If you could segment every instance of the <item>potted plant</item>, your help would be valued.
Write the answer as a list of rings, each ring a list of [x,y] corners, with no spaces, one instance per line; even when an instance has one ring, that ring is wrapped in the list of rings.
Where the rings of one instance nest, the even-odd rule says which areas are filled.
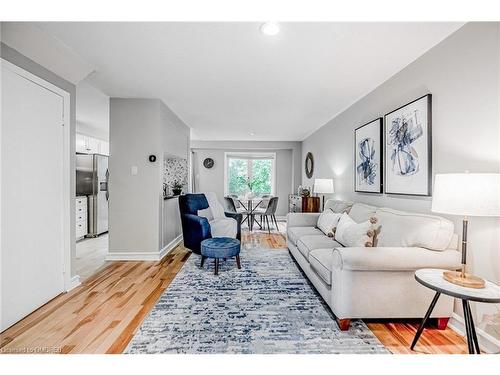
[[[172,189],[173,195],[180,195],[182,193],[183,185],[178,181],[174,181],[172,184]]]

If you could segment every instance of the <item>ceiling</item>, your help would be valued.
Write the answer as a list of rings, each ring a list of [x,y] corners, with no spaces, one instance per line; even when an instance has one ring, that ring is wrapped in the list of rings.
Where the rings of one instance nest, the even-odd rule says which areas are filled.
[[[208,140],[268,140],[297,141],[303,139],[459,28],[461,23],[282,23],[278,36],[266,36],[259,32],[260,23],[151,23],[133,22],[75,23],[37,23],[39,27],[60,41],[94,68],[87,81],[111,97],[131,97],[160,98],[193,130],[193,139]]]

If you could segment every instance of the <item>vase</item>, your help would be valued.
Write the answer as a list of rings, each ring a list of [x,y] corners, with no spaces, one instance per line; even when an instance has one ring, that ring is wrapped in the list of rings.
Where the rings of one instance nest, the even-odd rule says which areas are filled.
[[[182,190],[182,188],[180,189],[172,189],[173,195],[176,196],[181,194]]]

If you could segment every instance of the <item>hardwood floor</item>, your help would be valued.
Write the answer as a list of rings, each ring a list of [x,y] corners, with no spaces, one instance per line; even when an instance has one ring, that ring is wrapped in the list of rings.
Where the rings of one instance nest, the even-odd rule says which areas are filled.
[[[183,246],[179,246],[160,262],[112,262],[84,281],[82,285],[68,293],[60,295],[16,324],[0,334],[0,353],[120,353],[124,350],[142,321],[171,282],[191,254]],[[467,347],[463,339],[449,328],[442,331],[430,328],[425,330],[414,352],[408,349],[419,322],[401,323],[367,322],[369,327],[380,340],[394,353],[467,353]],[[245,232],[242,239],[243,246],[250,248],[257,246],[273,249],[286,247],[285,236],[276,232],[269,234],[265,231]],[[280,222],[280,232],[284,229]]]
[[[463,338],[450,328],[443,330],[439,330],[431,325],[430,327],[425,329],[413,351],[409,349],[419,325],[420,321],[413,321],[411,322],[365,322],[370,329],[385,346],[394,354],[464,354],[468,353],[467,345]]]

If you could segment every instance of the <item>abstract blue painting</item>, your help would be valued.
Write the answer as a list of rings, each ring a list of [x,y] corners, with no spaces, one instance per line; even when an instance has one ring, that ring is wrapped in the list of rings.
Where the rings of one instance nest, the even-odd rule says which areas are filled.
[[[385,193],[416,195],[430,195],[431,154],[431,135],[430,131],[431,119],[431,95],[429,94],[414,101],[390,113],[385,116],[385,144],[386,174]]]
[[[355,131],[355,192],[382,193],[382,118],[379,118],[359,127]]]

